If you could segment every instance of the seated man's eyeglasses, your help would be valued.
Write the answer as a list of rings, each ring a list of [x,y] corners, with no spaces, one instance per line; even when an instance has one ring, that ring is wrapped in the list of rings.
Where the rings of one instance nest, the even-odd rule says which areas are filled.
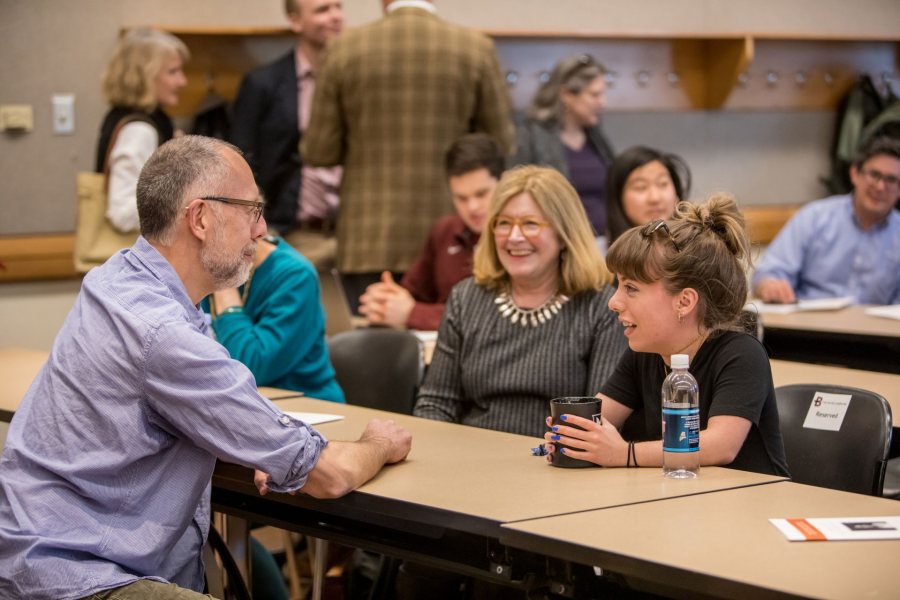
[[[876,184],[880,182],[884,183],[885,188],[894,189],[900,188],[900,180],[895,176],[885,174],[875,169],[867,168],[859,170],[871,183]]]
[[[258,223],[262,215],[265,204],[263,201],[238,199],[216,196],[207,196],[199,198],[206,201],[214,201],[228,204],[252,207],[254,209],[253,213],[255,213],[254,223]]]
[[[518,226],[521,233],[526,237],[533,237],[539,235],[542,229],[550,224],[549,223],[530,216],[519,218],[500,216],[495,219],[492,225],[492,230],[496,235],[507,236],[511,234],[514,227]]]

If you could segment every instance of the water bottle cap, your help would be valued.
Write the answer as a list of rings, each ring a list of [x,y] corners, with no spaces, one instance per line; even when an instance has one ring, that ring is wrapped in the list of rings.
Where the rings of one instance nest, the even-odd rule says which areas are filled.
[[[671,357],[671,368],[676,369],[676,368],[685,369],[689,368],[689,356],[685,354],[672,354]]]

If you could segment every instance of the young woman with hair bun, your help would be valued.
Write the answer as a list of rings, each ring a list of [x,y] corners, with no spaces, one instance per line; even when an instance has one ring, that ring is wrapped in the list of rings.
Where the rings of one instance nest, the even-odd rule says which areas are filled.
[[[569,421],[587,431],[561,425],[544,435],[553,452],[556,441],[578,450],[566,450],[567,455],[606,466],[661,467],[661,388],[672,354],[687,354],[690,358],[690,371],[698,381],[700,394],[700,463],[778,475],[788,475],[768,357],[759,340],[740,329],[739,318],[748,294],[746,270],[750,262],[750,248],[744,220],[733,197],[719,194],[698,205],[680,202],[672,219],[654,221],[627,231],[608,249],[607,266],[618,278],[618,289],[608,302],[624,328],[629,345],[610,378],[600,388],[603,417],[602,425],[572,416]],[[628,424],[643,434],[625,441],[618,431],[632,414],[644,422]]]

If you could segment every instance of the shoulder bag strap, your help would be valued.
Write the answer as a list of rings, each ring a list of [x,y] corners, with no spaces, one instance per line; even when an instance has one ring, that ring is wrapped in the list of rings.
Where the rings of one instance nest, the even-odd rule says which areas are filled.
[[[109,142],[107,147],[103,165],[103,174],[105,178],[104,191],[108,191],[109,169],[109,160],[117,138],[122,128],[126,125],[132,122],[139,121],[150,123],[150,121],[141,113],[136,112],[128,115],[119,120],[111,134]]]

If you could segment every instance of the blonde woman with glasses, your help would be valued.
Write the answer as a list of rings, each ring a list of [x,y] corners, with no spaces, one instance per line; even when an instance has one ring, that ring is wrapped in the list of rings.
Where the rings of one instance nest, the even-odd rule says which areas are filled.
[[[475,250],[474,275],[453,288],[441,323],[434,356],[418,398],[416,416],[539,437],[544,432],[543,419],[549,412],[548,402],[552,397],[592,395],[611,373],[625,345],[613,312],[606,306],[613,293],[612,279],[596,246],[582,205],[574,189],[557,170],[527,165],[505,173],[492,197],[485,230]]]

